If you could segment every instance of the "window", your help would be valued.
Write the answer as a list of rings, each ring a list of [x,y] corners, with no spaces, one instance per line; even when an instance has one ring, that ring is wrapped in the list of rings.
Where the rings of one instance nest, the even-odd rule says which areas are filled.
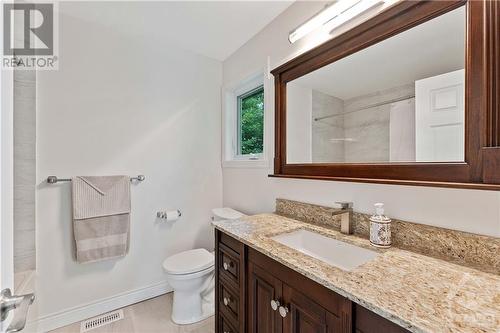
[[[263,153],[264,125],[264,89],[262,85],[237,97],[237,155],[242,156],[246,155],[255,156],[255,158]]]
[[[273,80],[261,71],[253,75],[230,84],[226,85],[222,88],[222,95],[223,99],[222,108],[223,125],[222,130],[223,145],[222,146],[222,166],[232,168],[268,168],[270,164],[269,154],[270,122],[270,118],[272,115],[272,109],[265,105],[272,99],[265,95],[269,93],[269,87],[272,86]]]

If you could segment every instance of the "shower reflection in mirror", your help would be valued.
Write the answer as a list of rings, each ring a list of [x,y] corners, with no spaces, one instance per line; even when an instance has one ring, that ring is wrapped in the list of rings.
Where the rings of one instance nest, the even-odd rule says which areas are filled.
[[[405,162],[447,162],[464,161],[465,11],[462,7],[378,43],[287,83],[287,163],[342,163]]]

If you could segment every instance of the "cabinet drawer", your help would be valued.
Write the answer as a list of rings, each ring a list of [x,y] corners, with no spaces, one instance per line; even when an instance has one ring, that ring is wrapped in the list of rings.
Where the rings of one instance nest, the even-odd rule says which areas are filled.
[[[240,303],[239,294],[233,290],[229,287],[221,280],[219,283],[219,297],[218,301],[219,305],[219,309],[231,320],[236,324],[240,322]]]
[[[219,329],[217,333],[238,333],[238,330],[234,328],[234,326],[227,320],[225,316],[222,313],[218,315],[218,325]]]
[[[220,233],[219,242],[223,244],[227,247],[229,248],[242,257],[244,249],[244,245],[239,241],[224,233]]]
[[[246,279],[245,275],[246,255],[247,251],[243,243],[218,230],[215,235],[216,237],[216,292],[215,307],[217,315],[216,328],[216,333],[231,333],[236,332],[245,333],[245,307],[246,303],[245,298],[245,293]]]
[[[240,258],[239,254],[223,244],[219,244],[219,250],[218,257],[219,255],[218,265],[219,265],[218,269],[221,275],[222,275],[227,279],[231,281],[235,284],[235,287],[238,287],[240,282]]]

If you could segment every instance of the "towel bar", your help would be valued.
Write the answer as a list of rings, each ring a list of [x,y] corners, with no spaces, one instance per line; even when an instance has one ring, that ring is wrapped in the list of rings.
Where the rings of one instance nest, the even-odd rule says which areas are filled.
[[[48,176],[47,180],[45,181],[50,184],[54,184],[60,182],[67,182],[72,180],[69,178],[57,178],[57,176]],[[143,175],[139,175],[136,177],[132,177],[131,176],[130,181],[137,181],[141,182],[145,180],[145,176]]]

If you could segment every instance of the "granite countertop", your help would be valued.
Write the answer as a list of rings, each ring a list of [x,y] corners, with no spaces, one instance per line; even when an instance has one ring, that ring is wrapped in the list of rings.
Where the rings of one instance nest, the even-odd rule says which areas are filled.
[[[413,332],[500,332],[500,276],[393,247],[388,249],[381,249],[371,246],[368,240],[350,235],[344,235],[337,231],[273,214],[261,214],[247,217],[234,221],[224,221],[212,222],[216,228],[298,272],[393,322]],[[350,271],[344,271],[272,240],[272,236],[299,229],[306,229],[359,246],[380,252],[376,258]]]

